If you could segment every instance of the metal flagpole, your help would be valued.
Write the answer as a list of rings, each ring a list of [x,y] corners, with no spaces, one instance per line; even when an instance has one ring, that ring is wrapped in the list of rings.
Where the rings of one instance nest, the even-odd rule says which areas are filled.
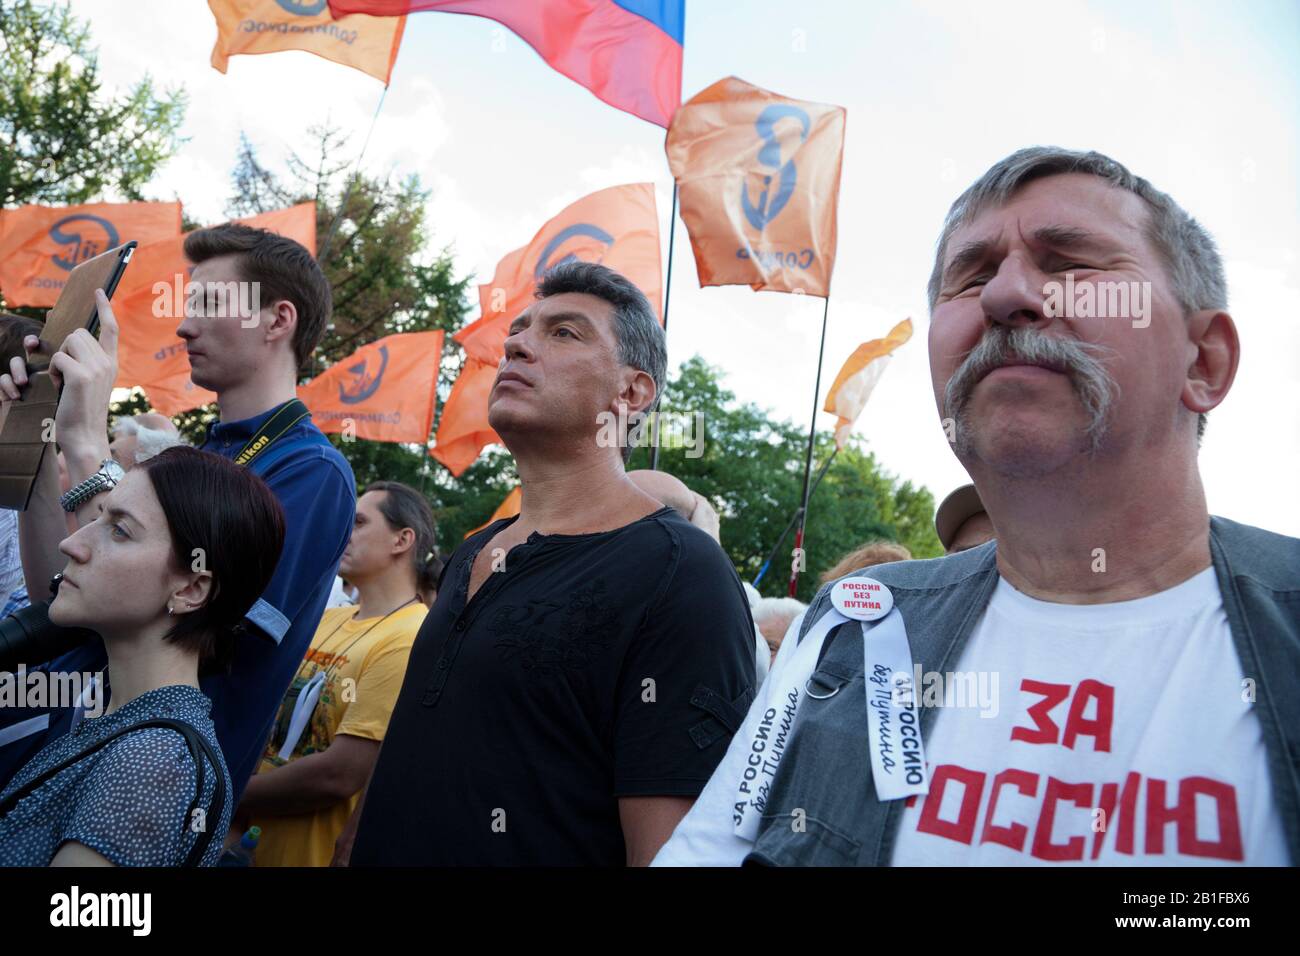
[[[803,508],[797,507],[774,547],[761,567],[752,584],[756,589],[783,545],[790,531],[798,520]],[[814,494],[837,454],[839,449],[837,446],[821,467],[812,484],[809,496]]]
[[[795,544],[796,554],[802,554],[807,510],[810,494],[810,483],[820,386],[820,378],[822,369],[829,302],[829,293],[825,300],[813,404],[805,466],[802,501],[798,516],[798,527]],[[792,565],[789,589],[789,596],[794,597],[797,589],[799,561],[793,561]]]
[[[671,288],[671,283],[678,202],[678,186],[674,178],[670,220],[670,238],[667,256],[668,256],[667,273],[664,292],[663,319],[663,328],[666,336]],[[651,466],[652,470],[658,470],[659,455],[659,411],[656,411],[652,429],[652,453]],[[662,409],[662,396],[656,402],[657,409]]]

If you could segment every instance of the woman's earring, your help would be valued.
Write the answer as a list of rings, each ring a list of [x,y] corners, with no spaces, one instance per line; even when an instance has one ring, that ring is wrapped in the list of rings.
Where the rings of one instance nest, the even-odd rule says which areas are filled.
[[[168,613],[169,617],[173,615],[174,611],[173,607],[169,604],[167,608]]]

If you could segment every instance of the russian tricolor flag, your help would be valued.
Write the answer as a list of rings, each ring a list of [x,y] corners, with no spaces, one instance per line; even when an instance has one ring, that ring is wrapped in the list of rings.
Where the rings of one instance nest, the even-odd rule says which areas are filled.
[[[680,103],[685,0],[441,0],[328,0],[334,18],[350,14],[397,16],[426,11],[470,14],[493,19],[520,36],[556,70],[584,86],[608,104],[666,128]]]

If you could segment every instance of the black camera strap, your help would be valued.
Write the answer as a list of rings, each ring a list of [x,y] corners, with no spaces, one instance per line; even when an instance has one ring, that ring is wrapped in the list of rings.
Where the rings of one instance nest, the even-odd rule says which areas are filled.
[[[310,412],[305,404],[299,399],[295,398],[283,404],[248,442],[233,460],[238,465],[247,465],[258,455],[269,447],[295,425],[304,418],[309,417]]]
[[[213,799],[201,834],[190,851],[183,865],[187,867],[198,867],[210,844],[226,802],[225,778],[219,773],[223,763],[209,742],[191,724],[171,718],[154,718],[121,728],[84,750],[48,769],[0,801],[0,818],[6,816],[16,804],[55,776],[119,737],[135,731],[151,727],[161,727],[176,730],[185,738],[197,770],[197,791],[182,826],[187,831],[201,802],[205,779],[203,757],[218,770]]]

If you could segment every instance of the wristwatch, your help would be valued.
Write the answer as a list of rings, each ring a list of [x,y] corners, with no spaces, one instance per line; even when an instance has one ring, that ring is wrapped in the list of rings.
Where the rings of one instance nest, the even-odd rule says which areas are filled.
[[[121,481],[125,473],[119,463],[111,457],[101,462],[98,470],[87,478],[73,487],[60,497],[60,503],[65,512],[73,513],[84,503],[98,494],[112,489]]]

